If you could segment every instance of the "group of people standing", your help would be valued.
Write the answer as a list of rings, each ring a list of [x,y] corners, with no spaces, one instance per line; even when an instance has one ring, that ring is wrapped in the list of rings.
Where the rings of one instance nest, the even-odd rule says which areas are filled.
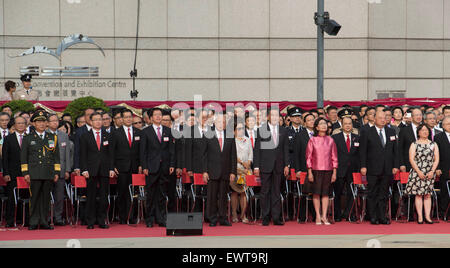
[[[211,226],[229,226],[240,221],[248,223],[246,181],[247,175],[253,175],[261,179],[259,193],[262,226],[284,224],[283,212],[290,220],[295,216],[292,209],[282,210],[282,198],[289,199],[289,189],[292,185],[286,182],[294,170],[297,178],[307,172],[306,181],[302,188],[303,193],[312,197],[316,225],[330,225],[328,208],[330,197],[334,197],[335,211],[333,221],[356,220],[354,213],[351,209],[353,200],[351,185],[354,172],[368,178],[368,218],[372,224],[390,224],[387,212],[387,203],[394,176],[400,172],[410,172],[410,178],[402,194],[416,196],[415,205],[419,223],[431,223],[431,200],[436,178],[440,176],[440,216],[446,216],[449,201],[446,183],[450,174],[450,106],[444,106],[441,110],[424,107],[359,107],[359,113],[352,107],[330,107],[305,111],[297,107],[288,107],[285,118],[276,107],[257,110],[237,107],[223,114],[210,109],[164,109],[157,107],[145,111],[142,119],[126,108],[111,114],[89,107],[76,121],[76,130],[72,129],[70,115],[59,116],[39,110],[29,118],[19,113],[14,119],[13,132],[5,126],[13,115],[6,113],[0,114],[0,132],[4,129],[9,133],[2,136],[2,153],[3,177],[7,184],[6,193],[10,198],[7,213],[7,227],[12,227],[14,206],[12,189],[16,186],[16,178],[24,176],[32,192],[29,229],[53,229],[48,223],[49,195],[53,190],[55,201],[55,226],[66,225],[62,216],[65,184],[70,182],[71,173],[83,177],[87,180],[85,216],[83,220],[89,230],[96,226],[103,229],[109,228],[106,221],[111,178],[117,178],[119,224],[128,224],[131,199],[128,187],[131,183],[133,174],[144,174],[146,179],[145,223],[149,228],[156,224],[164,228],[167,218],[166,211],[175,212],[177,199],[177,181],[182,177],[200,176],[206,185],[206,205],[205,218]],[[306,221],[305,200],[301,199],[297,221]],[[231,198],[231,223],[228,219],[228,193]],[[342,198],[347,200],[341,208]]]

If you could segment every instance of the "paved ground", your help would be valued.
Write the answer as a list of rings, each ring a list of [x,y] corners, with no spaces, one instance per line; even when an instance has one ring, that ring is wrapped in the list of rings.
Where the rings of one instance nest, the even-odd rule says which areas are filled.
[[[417,247],[450,248],[450,235],[344,235],[346,236],[338,235],[334,236],[270,236],[234,237],[177,237],[155,238],[137,238],[115,239],[95,239],[79,240],[79,245],[84,248],[130,248],[143,247],[150,248],[154,247],[159,248],[257,248],[292,248],[313,247],[350,248],[348,247],[362,248],[371,247],[394,248],[406,247],[411,248]],[[37,241],[22,241],[0,242],[0,248],[4,248],[8,247],[19,248],[53,247],[60,248],[68,247],[68,240],[39,240]],[[70,245],[78,245],[78,241],[69,241]]]

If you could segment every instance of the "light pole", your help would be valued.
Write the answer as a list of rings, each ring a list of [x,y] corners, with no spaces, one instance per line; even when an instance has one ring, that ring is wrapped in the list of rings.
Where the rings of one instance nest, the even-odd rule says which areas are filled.
[[[324,32],[326,32],[330,35],[337,35],[341,27],[336,21],[330,20],[329,13],[324,11],[324,0],[318,0],[318,8],[314,18],[315,22],[317,26],[317,108],[324,108],[324,91],[323,87],[324,81]]]

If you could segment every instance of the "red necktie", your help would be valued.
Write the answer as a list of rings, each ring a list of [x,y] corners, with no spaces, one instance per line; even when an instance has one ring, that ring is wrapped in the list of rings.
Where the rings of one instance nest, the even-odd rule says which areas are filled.
[[[349,134],[347,134],[347,139],[346,143],[348,151],[349,153],[351,149],[351,143]]]
[[[130,128],[128,128],[128,140],[130,148],[132,147],[132,141],[131,137]]]
[[[96,137],[96,141],[99,152],[101,149],[100,137],[99,133],[101,132],[95,132],[97,133]]]
[[[253,132],[252,130],[250,136],[251,134],[251,137],[250,140],[251,138],[252,148],[254,148],[254,143]]]
[[[219,143],[221,151],[222,151],[222,143],[223,145],[222,135],[223,134],[219,133]]]

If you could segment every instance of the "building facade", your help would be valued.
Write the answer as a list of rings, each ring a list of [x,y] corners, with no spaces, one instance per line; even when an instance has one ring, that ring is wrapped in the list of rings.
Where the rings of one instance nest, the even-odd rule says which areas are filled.
[[[317,0],[141,0],[140,34],[137,63],[138,75],[135,87],[140,91],[137,100],[166,101],[193,100],[193,95],[202,95],[203,100],[231,101],[235,100],[268,101],[316,101],[316,27],[313,20]],[[325,0],[325,10],[343,26],[337,37],[327,37],[325,41],[325,100],[366,100],[388,97],[450,97],[450,0]],[[24,66],[54,67],[61,66],[98,66],[101,74],[96,78],[37,78],[33,80],[33,88],[42,92],[40,100],[68,100],[89,95],[109,100],[130,100],[131,81],[129,73],[133,69],[137,11],[137,0],[0,0],[0,81],[11,80],[19,82],[19,69]],[[84,44],[72,47],[63,53],[60,60],[48,55],[40,54],[14,58],[8,56],[17,55],[35,45],[43,45],[55,50],[64,37],[78,32],[93,39],[105,50],[105,58],[95,46]]]

